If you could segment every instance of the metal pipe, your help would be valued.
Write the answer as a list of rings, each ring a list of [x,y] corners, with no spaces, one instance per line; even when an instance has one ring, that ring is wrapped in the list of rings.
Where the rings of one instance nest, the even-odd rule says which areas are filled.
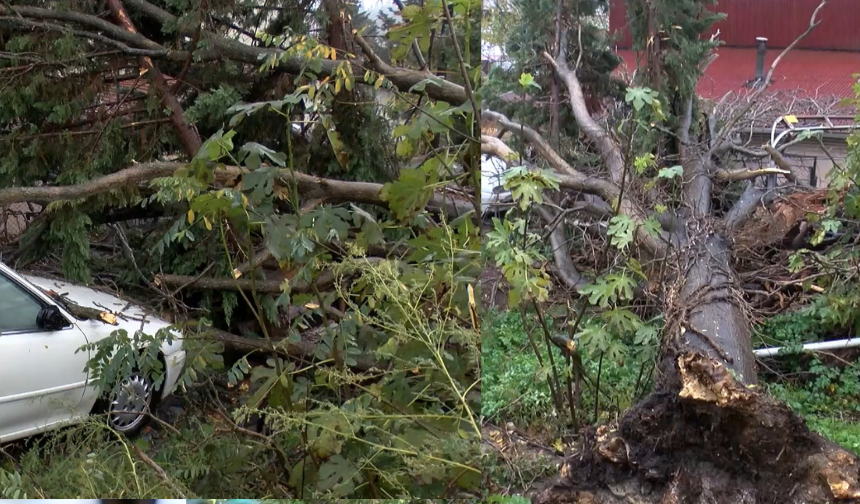
[[[828,350],[833,350],[860,347],[860,337],[845,339],[803,344],[801,349],[791,348],[790,351],[784,351],[787,347],[776,347],[757,349],[753,351],[756,357],[770,357],[782,354],[783,355],[805,352],[810,352]]]
[[[757,54],[754,85],[762,85],[765,79],[764,68],[766,52],[766,46],[767,38],[763,37],[756,37],[757,47]]]

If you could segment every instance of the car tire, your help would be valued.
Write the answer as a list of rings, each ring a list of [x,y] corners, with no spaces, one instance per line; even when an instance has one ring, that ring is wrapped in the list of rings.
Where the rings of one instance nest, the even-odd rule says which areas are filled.
[[[158,393],[151,380],[138,372],[134,372],[122,381],[118,389],[111,394],[105,407],[108,425],[114,430],[130,437],[137,435],[149,423],[154,412],[155,397]]]

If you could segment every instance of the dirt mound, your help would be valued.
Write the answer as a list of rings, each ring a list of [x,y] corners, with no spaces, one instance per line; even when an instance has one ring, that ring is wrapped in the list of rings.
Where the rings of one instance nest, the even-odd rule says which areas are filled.
[[[787,407],[753,388],[748,388],[737,382],[723,366],[698,354],[687,354],[678,358],[675,388],[656,392],[628,412],[614,429],[602,427],[587,434],[578,453],[568,458],[562,468],[560,477],[532,499],[534,503],[628,504],[801,504],[839,502],[860,502],[860,466],[857,457],[807,429],[804,420]]]

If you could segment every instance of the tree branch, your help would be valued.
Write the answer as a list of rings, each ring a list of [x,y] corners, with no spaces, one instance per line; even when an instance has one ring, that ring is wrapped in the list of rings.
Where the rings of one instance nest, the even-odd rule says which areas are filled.
[[[100,177],[78,184],[66,186],[16,187],[0,189],[0,206],[18,202],[31,202],[43,204],[55,201],[80,199],[149,181],[157,178],[174,176],[177,170],[187,165],[183,163],[167,162],[143,163]],[[323,178],[296,172],[295,177],[299,193],[310,199],[321,198],[328,202],[347,202],[364,203],[387,206],[387,202],[380,195],[383,185],[376,183],[345,181]],[[462,215],[473,210],[472,205],[468,202],[437,194],[433,194],[427,207],[454,215]],[[248,173],[247,169],[234,166],[226,166],[215,170],[215,176],[219,183],[230,185],[235,184],[243,174]],[[290,181],[292,176],[289,169],[283,169],[279,171],[279,181]]]
[[[728,137],[737,121],[748,113],[749,111],[768,87],[776,67],[785,56],[798,45],[800,41],[808,35],[821,22],[816,20],[820,11],[826,4],[828,0],[822,0],[811,16],[808,28],[801,34],[779,54],[770,67],[763,82],[760,86],[753,94],[750,100],[733,116],[726,123],[724,127],[718,133],[714,142],[715,147],[721,145]],[[713,149],[709,153],[709,157],[714,153]]]
[[[729,212],[725,215],[724,219],[727,229],[732,230],[736,230],[744,223],[760,204],[767,204],[767,191],[757,188],[750,182],[738,201],[733,205]]]
[[[567,241],[564,231],[565,227],[563,222],[559,222],[552,230],[550,234],[550,240],[554,260],[555,260],[558,276],[569,289],[576,291],[588,283],[577,270],[571,258]],[[551,225],[555,219],[551,212],[545,207],[537,204],[536,209],[538,213],[547,225]]]
[[[244,337],[214,328],[208,328],[200,333],[197,337],[218,341],[228,347],[248,352],[259,351],[270,353],[274,351],[265,339]],[[292,342],[287,339],[283,339],[272,342],[275,344],[274,353],[287,358],[304,361],[313,361],[317,347],[316,343],[309,341]],[[357,371],[367,371],[375,367],[383,366],[384,364],[366,356],[359,356],[356,360],[356,365],[350,367]]]
[[[141,55],[140,49],[150,50],[145,55],[155,58],[165,58],[179,62],[187,61],[190,51],[171,50],[139,34],[132,33],[98,17],[67,10],[58,10],[21,6],[8,7],[0,2],[0,15],[10,15],[33,19],[62,21],[87,27],[117,40],[120,44],[107,40],[101,40],[129,54]],[[434,74],[388,65],[377,56],[366,53],[369,46],[357,35],[356,40],[370,59],[374,70],[384,75],[402,92],[407,92],[416,84],[432,77],[438,85],[427,85],[424,92],[431,98],[458,105],[466,102],[468,98],[464,87],[445,80],[435,79]],[[266,58],[281,55],[282,51],[274,48],[254,47],[202,29],[201,37],[211,44],[211,49],[194,51],[194,60],[213,61],[227,59],[257,66]],[[124,6],[142,13],[164,24],[176,23],[177,17],[145,0],[124,0]],[[280,60],[279,70],[297,75],[307,68],[307,60],[299,55]],[[335,74],[340,61],[323,60],[319,77],[323,77]],[[355,62],[351,62],[354,76],[364,74],[365,68]],[[182,34],[193,38],[194,31],[186,29]],[[85,32],[82,36],[98,39]]]
[[[612,182],[619,186],[624,170],[624,163],[620,146],[615,141],[609,133],[593,119],[588,111],[581,85],[576,73],[568,67],[565,54],[563,48],[566,43],[566,32],[562,37],[561,49],[557,59],[553,58],[548,52],[544,52],[543,56],[552,66],[559,77],[568,89],[570,105],[577,123],[591,141],[595,143],[603,156],[610,173]]]
[[[198,277],[187,275],[159,274],[154,279],[155,285],[180,286],[195,288],[203,290],[210,290],[255,291],[260,293],[279,294],[284,280],[265,280],[205,277]],[[301,281],[289,281],[291,292],[300,293],[312,292],[314,287],[319,290],[326,290],[334,284],[334,274],[330,271],[325,271],[311,284]]]
[[[481,137],[481,150],[482,154],[487,154],[494,156],[507,162],[519,159],[519,154],[509,147],[505,142],[500,139],[490,135],[482,134]]]
[[[483,118],[496,122],[502,127],[512,132],[519,132],[529,142],[557,173],[560,187],[599,196],[605,201],[617,201],[621,194],[620,188],[612,182],[604,179],[588,176],[577,170],[565,161],[538,132],[529,127],[512,121],[503,114],[485,109],[482,113]],[[642,226],[638,226],[636,233],[637,243],[653,254],[658,255],[664,254],[667,248],[666,242],[647,233]],[[637,223],[644,223],[647,217],[643,209],[627,197],[622,197],[620,204],[619,213],[629,216]]]
[[[777,166],[782,169],[785,173],[783,173],[790,182],[797,182],[798,180],[789,163],[783,156],[782,154],[769,144],[765,144],[764,147],[765,151],[769,154]]]
[[[741,169],[730,169],[732,170],[723,169],[717,170],[715,173],[717,179],[727,181],[735,181],[748,180],[760,176],[774,174],[781,174],[787,177],[790,176],[792,172],[778,168],[764,168],[762,169],[755,170]]]

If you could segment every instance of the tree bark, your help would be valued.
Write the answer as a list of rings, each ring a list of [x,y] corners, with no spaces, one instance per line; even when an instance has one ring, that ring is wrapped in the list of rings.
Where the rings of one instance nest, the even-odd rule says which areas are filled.
[[[281,286],[284,280],[260,280],[204,277],[198,278],[194,276],[186,275],[161,274],[155,277],[155,285],[182,286],[205,290],[212,290],[255,291],[261,293],[277,294],[281,292]],[[314,282],[315,287],[323,292],[332,286],[334,281],[334,274],[330,271],[324,271]],[[306,293],[312,291],[312,286],[302,281],[290,282],[290,290],[294,293]]]
[[[667,338],[673,338],[677,345],[664,344],[664,353],[696,351],[723,363],[736,372],[741,382],[750,385],[758,383],[754,355],[752,351],[750,321],[744,310],[744,304],[731,263],[731,255],[727,239],[717,234],[712,234],[699,243],[692,243],[678,255],[688,258],[680,269],[677,292],[666,295],[665,318],[669,322]],[[695,237],[697,230],[691,230],[688,235]]]

